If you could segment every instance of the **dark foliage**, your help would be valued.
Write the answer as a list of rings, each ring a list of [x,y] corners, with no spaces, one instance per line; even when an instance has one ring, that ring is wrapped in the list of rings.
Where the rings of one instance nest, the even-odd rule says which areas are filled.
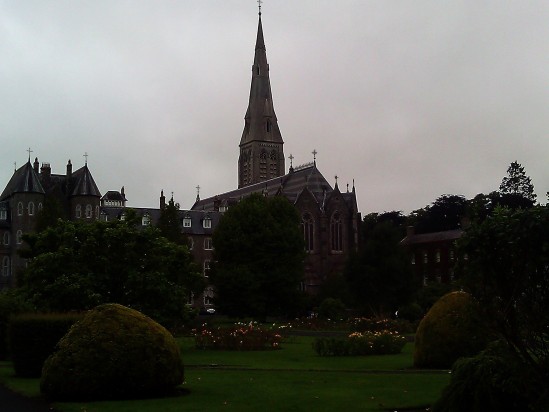
[[[5,290],[0,293],[0,360],[6,359],[8,355],[8,340],[7,336],[9,319],[14,315],[19,313],[32,311],[33,307],[20,296],[18,296],[14,290]]]
[[[191,290],[198,294],[204,286],[203,279],[194,266],[187,248],[170,242],[161,236],[157,229],[150,227],[141,230],[132,222],[132,214],[128,213],[127,221],[101,222],[79,222],[61,221],[41,232],[26,236],[29,248],[24,254],[30,261],[21,279],[22,291],[38,310],[63,312],[77,310],[86,310],[103,303],[116,302],[135,308],[162,322],[179,322],[184,320],[188,312],[185,306],[186,297]]]
[[[299,228],[299,218],[295,209],[286,198],[277,196],[269,198],[255,194],[246,198],[228,210],[220,221],[213,235],[216,262],[213,266],[210,277],[216,291],[215,304],[222,313],[232,316],[239,317],[251,316],[263,320],[267,315],[283,316],[293,315],[299,308],[302,298],[298,288],[303,276],[303,266],[304,252],[303,237]]]
[[[410,302],[417,286],[414,282],[409,257],[400,244],[405,230],[403,220],[399,218],[401,212],[391,212],[383,215],[374,214],[368,215],[364,218],[362,241],[357,253],[350,256],[344,273],[352,300],[353,307],[368,315],[392,315],[401,305]],[[401,226],[394,222],[402,222]]]
[[[8,338],[11,358],[15,372],[18,377],[33,378],[40,377],[44,361],[54,352],[55,347],[60,339],[64,336],[73,324],[83,316],[76,314],[51,314],[23,314],[12,317],[9,323],[8,332]]]

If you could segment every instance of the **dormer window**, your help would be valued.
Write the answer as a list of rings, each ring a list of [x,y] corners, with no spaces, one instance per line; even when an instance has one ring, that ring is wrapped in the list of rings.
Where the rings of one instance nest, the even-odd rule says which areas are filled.
[[[183,222],[183,227],[186,228],[190,228],[192,226],[192,222],[191,217],[187,215],[187,216],[184,217]]]
[[[211,218],[209,217],[205,217],[203,220],[203,227],[208,229],[211,228]]]
[[[149,226],[151,223],[150,215],[147,213],[143,215],[142,220],[142,225],[145,226]]]

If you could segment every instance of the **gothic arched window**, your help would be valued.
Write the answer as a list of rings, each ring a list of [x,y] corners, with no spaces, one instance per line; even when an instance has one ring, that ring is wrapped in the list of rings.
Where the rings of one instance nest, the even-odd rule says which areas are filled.
[[[91,218],[92,216],[92,206],[89,204],[86,205],[85,214],[86,218]]]
[[[17,209],[18,213],[18,216],[22,216],[23,214],[24,207],[22,202],[19,202],[18,205]]]
[[[75,212],[75,217],[77,218],[81,218],[81,206],[79,203],[76,207]]]
[[[340,252],[343,251],[343,241],[342,224],[341,217],[339,212],[335,212],[332,216],[330,224],[331,242],[331,247],[332,251]]]
[[[8,277],[10,274],[10,259],[8,256],[4,256],[2,262],[2,274],[4,277]]]
[[[9,245],[10,243],[10,232],[4,232],[3,239],[3,244],[5,245]]]
[[[28,205],[27,210],[28,208],[28,215],[30,216],[34,215],[35,210],[35,206],[33,202],[29,202]]]
[[[308,253],[314,250],[314,222],[312,217],[309,213],[305,213],[302,217],[302,221],[301,224],[303,232],[305,245],[305,249]]]
[[[22,242],[22,237],[23,233],[22,230],[18,230],[16,233],[16,242],[17,244],[21,244]]]

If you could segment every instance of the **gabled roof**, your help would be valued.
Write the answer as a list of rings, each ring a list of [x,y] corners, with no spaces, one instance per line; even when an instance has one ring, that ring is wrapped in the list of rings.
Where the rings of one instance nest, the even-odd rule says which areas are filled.
[[[16,193],[37,193],[44,194],[45,192],[38,175],[34,170],[29,160],[27,163],[14,172],[14,173],[0,197],[0,201],[6,199]]]
[[[127,200],[125,197],[121,192],[113,190],[110,190],[105,193],[101,199],[101,200],[118,201],[123,202]]]
[[[302,191],[307,188],[315,198],[318,204],[323,204],[325,196],[333,190],[330,185],[321,173],[316,167],[316,164],[313,163],[291,170],[288,174],[265,181],[250,185],[205,199],[197,201],[191,209],[194,210],[214,210],[217,202],[221,204],[232,204],[253,193],[263,193],[269,196],[273,196],[279,194],[283,195],[294,204]]]
[[[444,242],[453,241],[461,238],[464,232],[462,229],[455,229],[446,231],[429,233],[421,234],[412,234],[405,237],[400,243],[404,245],[424,244],[429,243]]]
[[[74,196],[94,196],[101,197],[101,194],[86,164],[86,165],[74,172],[71,179],[72,181],[71,187],[73,188],[71,195]]]

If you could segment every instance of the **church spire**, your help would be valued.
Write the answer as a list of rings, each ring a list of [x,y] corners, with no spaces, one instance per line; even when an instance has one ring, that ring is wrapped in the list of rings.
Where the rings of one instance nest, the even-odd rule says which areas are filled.
[[[239,172],[239,188],[244,186],[284,175],[285,171],[283,148],[283,140],[278,126],[277,119],[274,109],[270,84],[269,67],[267,60],[260,9],[258,21],[258,25],[253,64],[249,101],[245,117],[245,124],[240,143]]]

